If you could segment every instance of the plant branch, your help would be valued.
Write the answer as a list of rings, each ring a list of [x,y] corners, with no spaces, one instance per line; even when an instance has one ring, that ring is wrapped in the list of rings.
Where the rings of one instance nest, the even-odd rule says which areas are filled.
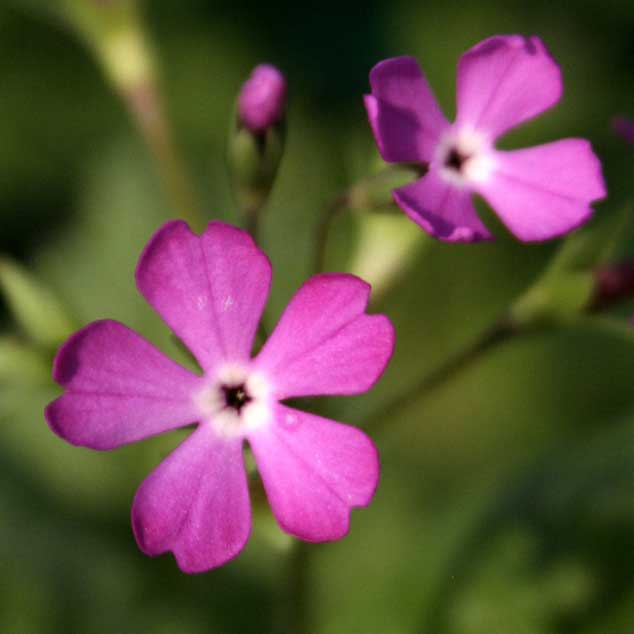
[[[438,387],[477,361],[486,353],[521,333],[509,319],[505,318],[498,321],[470,345],[418,381],[412,388],[397,396],[372,414],[366,421],[364,429],[372,433],[382,430],[387,421],[395,414],[408,404],[419,401],[424,398]]]

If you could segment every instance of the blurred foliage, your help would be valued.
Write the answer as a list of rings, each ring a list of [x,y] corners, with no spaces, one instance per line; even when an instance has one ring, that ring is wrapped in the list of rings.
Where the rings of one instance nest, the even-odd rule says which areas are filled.
[[[634,8],[623,0],[553,4],[545,0],[494,2],[366,3],[363,11],[329,2],[316,8],[291,2],[260,4],[171,0],[145,4],[146,26],[158,59],[159,80],[176,141],[193,175],[208,217],[238,222],[225,165],[226,139],[237,89],[256,63],[270,60],[286,72],[291,92],[286,149],[269,203],[262,213],[260,241],[274,266],[274,283],[264,322],[270,330],[294,290],[313,272],[316,232],[326,205],[353,183],[376,170],[377,158],[361,101],[370,67],[385,56],[416,54],[448,115],[452,115],[455,65],[464,49],[495,32],[539,33],[562,66],[566,90],[559,106],[505,137],[503,147],[520,147],[571,135],[589,137],[603,161],[610,194],[590,224],[565,242],[526,246],[512,240],[482,205],[483,216],[499,238],[494,244],[447,245],[429,239],[402,215],[360,209],[338,216],[329,234],[327,269],[353,271],[374,283],[373,309],[388,312],[398,330],[397,350],[388,372],[373,391],[357,398],[312,400],[306,405],[361,427],[376,409],[474,341],[521,296],[557,270],[584,274],[604,258],[634,256],[631,224],[634,154],[608,127],[614,113],[633,114]],[[414,396],[376,432],[383,467],[381,484],[371,507],[354,512],[351,534],[340,542],[308,547],[306,607],[310,633],[547,634],[630,634],[634,620],[634,426],[634,336],[625,319],[634,303],[607,315],[578,317],[579,295],[561,300],[569,318],[499,345],[424,399]],[[4,514],[0,527],[0,631],[13,633],[198,632],[282,632],[288,600],[286,546],[265,507],[257,507],[253,537],[243,555],[223,568],[194,578],[179,573],[170,555],[152,561],[137,550],[129,525],[129,507],[137,484],[187,433],[170,434],[107,454],[71,447],[48,431],[41,410],[59,391],[48,377],[51,355],[40,346],[53,317],[46,311],[21,329],[5,303],[0,308],[0,494]],[[79,326],[98,318],[119,318],[183,364],[190,361],[135,289],[133,271],[141,249],[160,223],[174,215],[146,146],[80,39],[40,1],[14,0],[0,5],[0,246]],[[619,238],[609,251],[607,235]]]
[[[7,258],[0,258],[0,287],[7,302],[13,317],[26,336],[41,346],[54,350],[70,336],[75,329],[71,319],[66,312],[65,308],[50,290],[41,285],[28,271]]]

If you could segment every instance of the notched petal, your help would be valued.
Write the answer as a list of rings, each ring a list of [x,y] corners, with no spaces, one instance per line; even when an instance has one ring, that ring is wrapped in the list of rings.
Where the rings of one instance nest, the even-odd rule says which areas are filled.
[[[73,335],[59,350],[54,361],[53,375],[56,381],[66,388],[66,392],[46,408],[45,415],[52,430],[72,444],[99,449],[109,449],[194,422],[199,418],[193,397],[202,386],[200,378],[174,362],[135,332],[116,321],[105,320],[91,323]]]
[[[370,72],[371,95],[366,95],[364,100],[370,123],[378,146],[383,159],[388,162],[413,163],[431,161],[439,136],[449,126],[426,80],[414,58],[408,57],[398,57],[379,62]]]
[[[277,399],[324,394],[355,394],[368,390],[382,374],[392,354],[394,345],[394,330],[386,316],[365,314],[370,292],[370,286],[355,276],[343,274],[322,274],[310,278],[297,292],[288,305],[274,331],[256,359],[254,364],[269,376]]]
[[[430,170],[422,179],[393,191],[395,201],[409,217],[433,237],[446,242],[476,242],[494,240],[493,236],[479,218],[471,199],[471,194],[468,189],[456,187],[446,181],[434,170]]]
[[[271,424],[253,433],[249,439],[273,512],[280,526],[287,532],[305,541],[316,542],[338,540],[349,532],[351,508],[369,505],[377,486],[379,477],[379,464],[378,453],[372,441],[359,429],[317,416],[278,405]]]
[[[139,548],[149,556],[156,556],[169,551],[173,552],[180,568],[187,573],[203,572],[224,564],[238,554],[244,547],[250,534],[251,516],[246,474],[242,458],[242,442],[240,438],[224,439],[217,438],[209,424],[200,427],[175,450],[148,476],[137,491],[132,508],[132,526]]]
[[[560,69],[541,39],[535,36],[508,35],[491,37],[474,46],[461,57],[458,66],[457,89],[457,124],[487,133],[493,138],[547,110],[559,101],[563,88]]]
[[[478,191],[492,207],[515,236],[524,241],[541,241],[564,235],[586,222],[592,214],[591,203],[603,198],[606,193],[600,162],[592,150],[590,143],[583,139],[565,139],[551,143],[515,151],[496,153],[496,169],[489,182],[478,187]]]
[[[224,361],[248,360],[258,324],[270,289],[271,267],[268,258],[256,245],[248,233],[237,228],[220,222],[211,222],[201,236],[196,236],[183,221],[172,221],[163,226],[149,242],[140,258],[136,273],[137,285],[141,293],[191,351],[205,370],[212,370]]]

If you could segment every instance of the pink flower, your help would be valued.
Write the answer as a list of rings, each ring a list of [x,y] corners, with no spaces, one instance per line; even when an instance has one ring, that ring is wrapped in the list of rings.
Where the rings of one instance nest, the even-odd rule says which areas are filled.
[[[478,217],[471,199],[471,193],[480,194],[492,207],[515,236],[524,241],[541,241],[567,233],[584,223],[592,213],[590,202],[603,198],[606,193],[599,162],[587,140],[567,139],[517,151],[500,151],[495,148],[495,140],[508,130],[550,108],[559,100],[562,90],[560,71],[539,37],[493,36],[464,53],[458,65],[456,121],[450,124],[445,118],[415,60],[410,57],[393,58],[378,63],[370,73],[371,94],[364,97],[371,126],[383,159],[388,162],[426,164],[429,170],[422,178],[393,192],[396,202],[412,220],[440,240],[472,242],[493,239],[492,235]]]
[[[113,320],[95,321],[72,336],[60,349],[54,363],[54,378],[67,391],[46,408],[46,418],[53,431],[72,444],[107,450],[198,421],[195,431],[149,475],[138,490],[132,508],[132,525],[139,547],[151,557],[172,550],[182,571],[193,573],[217,567],[240,553],[249,536],[251,519],[247,479],[242,457],[243,443],[247,440],[252,450],[275,517],[286,532],[309,542],[336,540],[348,533],[350,508],[369,504],[377,485],[379,473],[377,450],[361,430],[289,407],[280,402],[289,398],[322,394],[356,394],[368,390],[381,375],[393,351],[393,327],[384,315],[365,315],[370,287],[352,275],[328,274],[313,276],[297,291],[266,344],[252,360],[249,355],[271,282],[271,264],[245,231],[214,221],[200,237],[193,234],[185,223],[176,220],[163,226],[145,248],[136,271],[137,286],[144,297],[193,353],[204,372],[200,377],[170,360],[138,334]]]

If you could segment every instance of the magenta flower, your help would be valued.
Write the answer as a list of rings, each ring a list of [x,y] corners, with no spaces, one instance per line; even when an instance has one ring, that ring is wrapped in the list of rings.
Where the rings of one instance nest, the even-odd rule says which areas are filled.
[[[471,193],[480,194],[496,212],[514,235],[524,241],[541,241],[567,233],[585,222],[592,213],[590,202],[603,198],[606,193],[600,165],[587,140],[567,139],[517,151],[500,151],[493,146],[497,138],[510,129],[548,109],[558,101],[562,92],[561,72],[539,37],[493,36],[464,53],[458,65],[456,121],[450,124],[445,118],[415,60],[410,57],[393,58],[378,63],[370,73],[371,95],[365,95],[365,103],[372,129],[382,157],[387,162],[426,164],[428,171],[422,178],[393,192],[396,201],[409,217],[431,235],[442,240],[470,242],[493,239],[492,235],[478,217],[471,199]]]
[[[140,548],[151,557],[172,550],[183,572],[200,572],[221,565],[239,553],[249,537],[251,521],[248,487],[242,454],[245,439],[251,447],[275,517],[285,531],[311,543],[339,539],[348,532],[350,508],[369,504],[377,485],[379,473],[377,450],[361,430],[282,405],[284,399],[322,394],[356,394],[368,390],[381,375],[393,351],[393,327],[384,315],[365,315],[370,289],[361,279],[340,273],[313,276],[296,293],[267,342],[254,359],[249,358],[257,327],[269,291],[271,264],[245,231],[214,221],[200,237],[193,234],[185,223],[176,220],[163,226],[146,246],[135,273],[139,291],[197,358],[204,375],[196,375],[167,358],[138,334],[112,319],[92,323],[73,335],[60,349],[54,362],[54,378],[67,392],[49,405],[45,415],[52,430],[70,443],[104,451],[196,422],[196,430],[147,477],[136,494],[132,510],[132,527]]]
[[[287,90],[285,77],[276,67],[270,64],[260,64],[254,68],[249,78],[242,86],[238,99],[238,112],[240,120],[252,133],[260,134],[280,120],[285,110]]]

